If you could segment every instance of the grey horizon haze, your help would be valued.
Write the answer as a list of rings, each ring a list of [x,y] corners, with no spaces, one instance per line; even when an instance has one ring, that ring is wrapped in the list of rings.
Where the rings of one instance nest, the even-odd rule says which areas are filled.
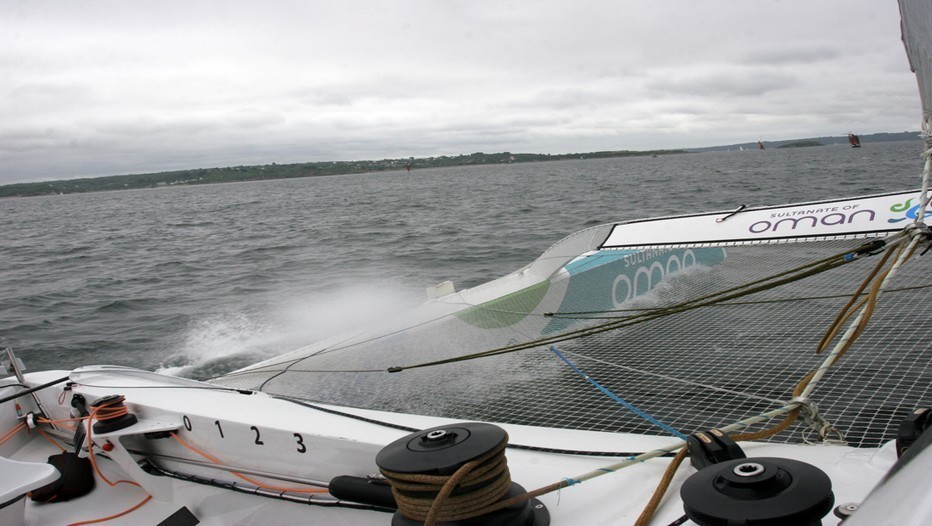
[[[0,4],[0,184],[222,166],[455,155],[480,151],[546,153],[687,148],[803,137],[913,130],[919,127],[920,103],[900,38],[898,6],[894,0],[647,1],[499,2],[404,0],[224,2],[220,1],[12,1]]]

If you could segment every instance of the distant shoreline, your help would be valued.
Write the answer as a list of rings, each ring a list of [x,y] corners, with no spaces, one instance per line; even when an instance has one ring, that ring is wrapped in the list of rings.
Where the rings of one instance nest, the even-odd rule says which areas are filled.
[[[757,141],[745,143],[713,147],[664,150],[631,151],[627,150],[561,154],[495,153],[476,153],[453,156],[355,161],[333,161],[210,168],[205,168],[162,172],[11,184],[0,186],[0,197],[23,197],[167,187],[324,176],[357,174],[445,167],[558,161],[567,160],[671,155],[757,148]],[[778,148],[789,145],[806,143],[811,146],[847,143],[847,136],[838,136],[774,141],[762,141],[765,148]],[[860,136],[862,143],[919,140],[920,131],[896,133],[879,133]]]
[[[342,161],[260,165],[197,169],[141,174],[137,174],[13,184],[0,186],[0,197],[25,197],[167,187],[312,177],[386,172],[462,166],[469,166],[625,157],[685,154],[688,150],[652,150],[648,151],[607,151],[569,154],[475,153],[465,155],[367,161]]]

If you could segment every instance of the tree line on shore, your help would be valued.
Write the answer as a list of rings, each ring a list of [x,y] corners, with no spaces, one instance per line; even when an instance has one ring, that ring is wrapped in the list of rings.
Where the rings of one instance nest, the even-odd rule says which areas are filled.
[[[166,186],[191,185],[352,174],[457,166],[553,161],[559,160],[661,155],[685,153],[685,150],[655,150],[651,151],[611,151],[565,154],[477,153],[454,156],[360,161],[342,161],[277,164],[193,169],[153,173],[110,176],[12,184],[0,186],[0,197],[18,197],[165,187]]]

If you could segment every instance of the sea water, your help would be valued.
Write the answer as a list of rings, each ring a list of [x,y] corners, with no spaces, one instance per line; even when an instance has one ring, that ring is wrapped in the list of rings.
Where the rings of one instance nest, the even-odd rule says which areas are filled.
[[[321,338],[368,323],[424,300],[424,288],[451,279],[458,289],[477,285],[522,267],[564,236],[594,224],[657,216],[796,202],[918,188],[921,168],[918,141],[868,144],[859,149],[835,146],[479,166],[113,192],[0,199],[0,347],[12,347],[32,370],[107,363],[198,377],[209,377],[304,346]]]

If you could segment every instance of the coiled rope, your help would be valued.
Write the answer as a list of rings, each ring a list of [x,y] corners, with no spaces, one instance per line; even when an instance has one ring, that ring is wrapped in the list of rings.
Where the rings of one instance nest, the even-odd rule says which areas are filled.
[[[497,502],[506,495],[511,485],[511,480],[504,452],[509,438],[506,433],[502,441],[488,452],[476,459],[465,463],[450,476],[418,473],[400,473],[382,469],[382,473],[389,481],[399,510],[407,518],[423,522],[429,526],[439,521],[443,522],[463,520],[480,516],[489,512],[489,505]]]
[[[125,400],[125,395],[118,395],[104,401],[94,402],[99,405],[93,406],[92,415],[94,419],[100,422],[105,422],[115,420],[127,415],[129,411],[124,404]]]

